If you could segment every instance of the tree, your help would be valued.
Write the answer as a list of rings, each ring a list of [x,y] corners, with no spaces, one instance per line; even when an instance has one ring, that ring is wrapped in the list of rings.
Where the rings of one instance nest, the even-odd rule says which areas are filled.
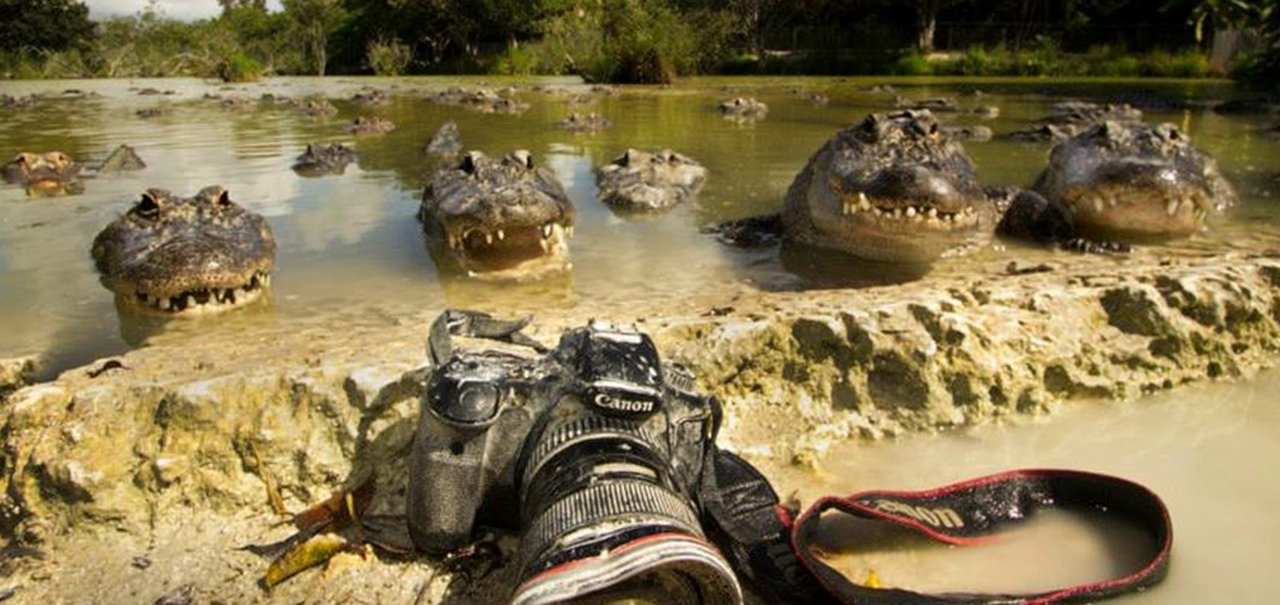
[[[283,0],[283,6],[293,25],[294,38],[302,45],[306,59],[314,69],[315,75],[324,76],[329,58],[327,48],[330,36],[342,26],[348,15],[340,0]]]
[[[266,0],[218,0],[219,5],[222,6],[224,14],[240,8],[247,8],[254,9],[266,13]]]
[[[76,47],[85,47],[92,39],[96,30],[95,25],[88,18],[89,12],[87,6],[82,2],[67,0],[0,0],[0,50],[15,53],[26,53],[42,51],[61,51]]]
[[[954,3],[954,0],[913,0],[911,3],[915,10],[917,18],[916,22],[917,42],[918,49],[923,55],[933,52],[938,13],[944,6]]]

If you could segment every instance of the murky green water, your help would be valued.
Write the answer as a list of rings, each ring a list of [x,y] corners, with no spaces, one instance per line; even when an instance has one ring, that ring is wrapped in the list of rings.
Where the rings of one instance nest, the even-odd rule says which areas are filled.
[[[778,475],[777,485],[782,494],[797,489],[804,503],[824,494],[842,494],[869,489],[922,489],[1016,468],[1072,468],[1121,476],[1144,484],[1165,499],[1173,522],[1174,545],[1169,576],[1160,587],[1122,600],[1124,603],[1273,603],[1276,542],[1280,539],[1280,486],[1270,478],[1280,454],[1280,374],[1272,370],[1250,383],[1206,385],[1132,402],[1073,406],[1050,418],[1034,419],[935,436],[914,436],[891,442],[839,445],[825,455],[822,476],[795,472]],[[1134,571],[1149,560],[1151,547],[1134,527],[1104,517],[1056,513],[1037,518],[993,544],[966,548],[944,547],[907,533],[867,534],[872,540],[850,543],[850,527],[830,526],[831,563],[860,581],[873,569],[885,585],[927,591],[1034,591],[1117,577]]]
[[[484,115],[459,107],[432,104],[429,95],[451,84],[476,85],[476,80],[412,79],[397,80],[287,79],[232,87],[192,80],[4,82],[0,93],[48,95],[33,108],[7,111],[0,122],[0,154],[58,149],[92,165],[121,142],[134,146],[150,167],[138,173],[85,180],[84,194],[58,198],[29,198],[19,187],[0,187],[0,355],[45,353],[50,372],[136,346],[157,331],[251,330],[260,323],[389,305],[428,308],[477,305],[492,309],[570,306],[583,299],[619,303],[713,292],[744,281],[767,290],[854,285],[902,279],[884,267],[848,266],[846,260],[806,250],[729,250],[698,230],[716,221],[776,210],[789,183],[815,149],[838,128],[892,106],[894,94],[864,92],[873,80],[750,79],[688,80],[671,89],[636,88],[575,108],[607,115],[616,126],[595,134],[573,134],[554,126],[570,109],[569,94],[536,92],[524,81],[515,95],[533,106],[521,115]],[[211,321],[160,325],[117,314],[111,294],[100,286],[87,251],[93,236],[149,187],[162,187],[186,195],[215,182],[229,189],[236,201],[268,217],[279,241],[277,270],[269,303]],[[525,147],[559,176],[579,209],[570,276],[537,284],[497,287],[437,274],[414,217],[428,169],[422,145],[448,118],[457,121],[466,146],[495,154]],[[1199,110],[1148,110],[1149,120],[1181,124],[1201,147],[1216,155],[1247,203],[1209,234],[1178,246],[1191,250],[1232,246],[1243,238],[1276,238],[1280,232],[1273,175],[1280,170],[1280,143],[1262,133],[1271,124]],[[951,84],[897,81],[897,94],[917,98],[951,94],[967,105],[992,104],[1003,110],[998,120],[944,114],[943,119],[985,124],[1000,132],[1022,128],[1063,98],[1110,100],[1138,91],[1147,98],[1214,99],[1232,94],[1223,84],[1147,83],[1068,84],[1038,81]],[[628,147],[676,149],[705,163],[712,174],[697,203],[655,218],[619,218],[595,199],[593,170]],[[1028,184],[1042,167],[1048,146],[997,141],[966,144],[986,183]],[[341,109],[333,118],[316,120],[282,107],[230,112],[201,97],[211,92],[230,97],[325,95]],[[288,168],[308,142],[336,141],[352,143],[362,158],[342,176],[307,179]],[[720,118],[713,105],[736,94],[752,94],[771,105],[767,120],[742,126]],[[353,137],[344,129],[356,115],[374,115],[393,120],[399,128],[384,137]],[[391,104],[366,109],[347,100],[364,85],[392,92]],[[963,271],[968,260],[943,262],[934,272]],[[806,97],[815,91],[830,95],[829,106],[814,106]],[[142,120],[136,109],[164,107],[164,116]],[[63,98],[62,91],[73,88],[97,94],[91,98]],[[152,87],[174,95],[138,96],[138,87]],[[966,95],[979,87],[985,96]]]

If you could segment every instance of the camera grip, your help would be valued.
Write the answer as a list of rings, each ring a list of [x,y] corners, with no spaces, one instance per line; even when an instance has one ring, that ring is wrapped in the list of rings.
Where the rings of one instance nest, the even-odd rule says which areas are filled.
[[[419,424],[415,437],[410,462],[410,478],[407,495],[407,511],[410,536],[417,549],[430,555],[439,556],[462,548],[469,543],[475,518],[487,487],[483,463],[488,435],[487,431],[470,431],[465,434],[432,418],[424,418]]]

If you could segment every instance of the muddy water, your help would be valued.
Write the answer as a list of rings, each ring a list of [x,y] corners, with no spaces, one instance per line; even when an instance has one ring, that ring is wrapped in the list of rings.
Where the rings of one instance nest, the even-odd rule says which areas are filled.
[[[568,81],[517,82],[516,96],[532,106],[521,115],[482,115],[459,107],[434,105],[428,97],[448,85],[478,85],[479,80],[281,79],[232,87],[192,80],[12,82],[0,83],[0,93],[44,95],[34,108],[8,111],[0,122],[0,155],[58,148],[91,165],[122,142],[134,146],[150,166],[137,174],[86,179],[83,194],[35,199],[13,186],[0,187],[0,355],[44,353],[47,374],[140,345],[159,334],[179,340],[222,330],[252,334],[258,326],[334,316],[335,330],[349,317],[452,306],[531,310],[573,306],[583,299],[625,305],[638,299],[664,300],[737,288],[787,289],[865,285],[919,278],[924,272],[865,264],[805,249],[730,250],[698,230],[720,220],[776,210],[793,176],[834,130],[892,106],[894,94],[864,91],[881,80],[752,79],[688,80],[670,89],[634,88],[613,96],[598,95],[576,110],[600,112],[616,125],[597,134],[572,134],[554,126],[570,109],[571,94],[589,91]],[[118,313],[111,294],[100,286],[87,251],[94,235],[151,186],[188,194],[214,182],[227,187],[238,202],[268,217],[280,244],[271,298],[258,306],[210,321],[160,322]],[[466,146],[496,154],[527,147],[563,181],[579,211],[570,275],[534,284],[496,287],[437,272],[414,217],[429,167],[421,149],[433,131],[450,118],[458,123]],[[1189,254],[1280,239],[1274,194],[1280,161],[1277,141],[1263,134],[1271,122],[1194,110],[1153,109],[1148,118],[1178,123],[1219,160],[1248,202],[1210,233],[1177,246]],[[1115,100],[1138,91],[1142,100],[1187,99],[1199,102],[1231,96],[1224,84],[977,81],[955,84],[902,80],[896,93],[916,99],[949,94],[967,105],[994,104],[1003,110],[997,120],[944,114],[944,120],[985,124],[1000,132],[1025,127],[1056,101],[1069,98]],[[656,218],[617,217],[595,199],[593,169],[630,147],[671,147],[706,163],[712,174],[698,202]],[[967,145],[987,184],[1028,184],[1042,167],[1048,146],[995,141]],[[288,168],[307,142],[341,141],[354,145],[361,159],[341,176],[303,179]],[[255,99],[265,93],[295,97],[321,95],[333,99],[340,112],[325,120],[266,105],[243,111],[224,110],[205,93]],[[768,118],[756,124],[736,124],[718,117],[714,104],[735,94],[751,94],[770,104]],[[399,128],[382,137],[353,137],[344,128],[359,114],[394,120]],[[348,100],[365,85],[389,91],[394,101],[381,107],[359,107]],[[981,251],[977,259],[994,255],[1043,256],[1047,251],[1016,249]],[[971,259],[941,263],[933,273],[963,272]],[[144,120],[134,113],[147,107],[165,110],[161,116]],[[812,93],[827,94],[831,104],[817,107],[806,99]],[[89,99],[64,94],[69,88],[93,94]],[[138,95],[141,86],[173,94]],[[532,90],[535,83],[556,85],[554,92]]]
[[[1174,550],[1169,578],[1153,591],[1123,599],[1124,603],[1273,603],[1275,554],[1280,534],[1280,485],[1273,480],[1275,460],[1280,460],[1280,373],[1272,371],[1247,384],[1209,385],[1126,403],[1074,405],[1053,417],[936,436],[915,436],[892,442],[838,446],[827,453],[819,475],[784,470],[777,484],[783,493],[796,488],[805,503],[817,496],[869,489],[922,489],[1013,468],[1072,468],[1112,474],[1138,481],[1163,496],[1174,523]],[[831,564],[862,581],[873,570],[885,585],[932,591],[1039,590],[1123,575],[1143,565],[1152,549],[1136,529],[1101,515],[1058,513],[1038,516],[1023,529],[1005,535],[995,544],[966,548],[947,548],[901,532],[878,532],[856,524],[828,524],[830,534],[825,543]]]

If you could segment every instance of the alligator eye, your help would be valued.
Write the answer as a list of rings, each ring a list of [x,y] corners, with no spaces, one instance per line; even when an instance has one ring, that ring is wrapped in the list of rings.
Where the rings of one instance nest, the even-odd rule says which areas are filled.
[[[137,215],[143,218],[151,220],[158,219],[160,212],[160,206],[157,200],[149,193],[144,193],[139,201],[135,206],[134,210]]]
[[[232,205],[232,202],[229,196],[229,192],[223,189],[217,199],[217,206],[222,207],[228,207]]]
[[[632,158],[632,149],[627,149],[622,156],[615,160],[615,164],[623,167],[627,167],[630,165]]]
[[[472,151],[464,155],[461,161],[459,168],[468,174],[476,174],[478,160],[481,156],[480,152]]]
[[[530,169],[534,168],[533,158],[530,152],[526,150],[517,150],[511,155],[515,160],[526,168]]]

